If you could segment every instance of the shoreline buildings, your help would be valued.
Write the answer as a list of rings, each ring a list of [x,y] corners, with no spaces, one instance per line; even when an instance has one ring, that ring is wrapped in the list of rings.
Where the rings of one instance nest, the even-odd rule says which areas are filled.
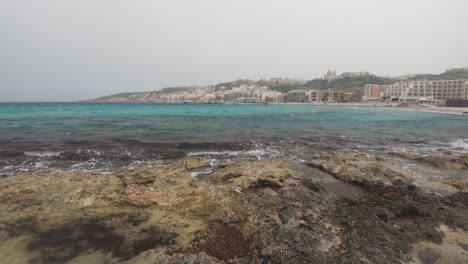
[[[345,94],[343,92],[328,90],[302,89],[304,90],[291,90],[285,95],[281,97],[280,103],[321,103],[336,102],[340,102],[344,101]]]
[[[407,102],[430,103],[443,103],[447,100],[468,100],[468,80],[462,79],[457,80],[427,80],[405,81],[396,82],[393,84],[384,85],[370,84],[366,84],[363,89],[363,95],[362,99],[365,101],[394,101]]]
[[[333,80],[346,78],[357,77],[369,76],[371,75],[370,72],[363,71],[359,72],[344,72],[338,75],[336,72],[336,70],[328,70],[326,74],[323,77],[324,80],[329,80],[327,81]]]
[[[306,89],[299,89],[288,91],[287,93],[271,90],[268,86],[246,85],[241,85],[228,90],[221,88],[217,90],[212,87],[206,87],[202,88],[198,87],[184,91],[177,91],[171,92],[152,98],[152,102],[171,103],[318,103],[339,102],[343,102],[347,95],[343,92],[328,90]]]

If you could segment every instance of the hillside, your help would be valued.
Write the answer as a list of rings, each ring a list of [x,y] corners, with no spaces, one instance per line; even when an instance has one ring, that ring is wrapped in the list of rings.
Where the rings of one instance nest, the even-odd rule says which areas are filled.
[[[215,85],[215,89],[218,90],[223,86],[226,90],[230,90],[234,87],[238,87],[242,85],[246,85],[267,86],[274,90],[284,92],[291,91],[289,90],[297,89],[306,88],[305,83],[308,81],[303,80],[284,78],[286,79],[272,79],[268,80],[264,79],[257,80],[243,79],[239,79],[234,81],[221,83]]]
[[[243,85],[258,85],[258,82],[248,79],[239,79],[237,80],[228,82],[220,83],[215,85],[215,90],[219,90],[222,86],[223,87],[227,90],[229,90],[233,88],[233,87],[237,87]]]
[[[362,87],[366,84],[385,84],[393,82],[394,80],[373,75],[365,76],[348,77],[332,80],[315,79],[308,82],[306,84],[308,87],[320,89],[344,89],[356,87]]]
[[[195,90],[197,88],[191,87],[168,87],[157,91],[141,92],[131,92],[121,93],[110,95],[88,100],[84,100],[83,102],[153,102],[157,99],[159,95],[170,94],[168,93],[186,92],[190,92]]]
[[[284,93],[298,89],[329,89],[337,91],[341,91],[355,94],[356,98],[360,98],[362,91],[362,87],[366,84],[390,84],[400,80],[431,80],[454,79],[468,79],[468,68],[457,68],[448,70],[440,74],[415,74],[408,78],[404,77],[393,78],[374,75],[359,76],[340,78],[332,80],[316,79],[307,81],[298,79],[278,78],[254,80],[246,79],[240,79],[228,82],[219,83],[214,86],[214,90],[218,91],[222,89],[230,90],[234,87],[245,85],[268,86],[270,89]],[[115,94],[85,101],[86,102],[160,102],[160,98],[168,94],[182,92],[190,93],[201,87],[190,86],[192,87],[169,87],[157,91],[147,92],[133,92]],[[211,90],[213,86],[205,86]]]
[[[446,72],[439,74],[418,74],[408,79],[411,80],[420,80],[424,79],[431,80],[441,80],[462,79],[468,79],[468,69],[466,68],[461,68],[457,69],[451,69],[446,71]]]
[[[85,100],[82,101],[85,102],[95,102],[110,101],[112,100],[121,98],[122,99],[130,97],[137,94],[139,94],[142,92],[125,92],[127,93],[122,93],[114,94],[97,98],[93,99]]]
[[[342,78],[334,80],[314,79],[302,84],[283,85],[271,86],[270,85],[271,89],[282,92],[287,92],[291,90],[300,89],[327,89],[344,91],[349,92],[355,92],[358,90],[360,91],[362,87],[366,84],[384,84],[393,82],[394,80],[373,75],[368,76],[350,77]]]

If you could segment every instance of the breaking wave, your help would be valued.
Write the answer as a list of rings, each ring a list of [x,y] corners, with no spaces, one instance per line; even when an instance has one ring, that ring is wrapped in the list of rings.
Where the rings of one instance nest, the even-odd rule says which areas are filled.
[[[23,153],[25,156],[34,157],[59,157],[61,153],[61,152],[43,151],[27,151]]]
[[[210,156],[208,157],[217,156],[227,157],[240,158],[253,158],[259,160],[269,159],[277,157],[281,155],[280,151],[270,148],[263,148],[261,149],[244,150],[236,151],[206,151],[192,152],[188,153],[188,156]]]
[[[466,149],[464,150],[468,150],[468,139],[458,139],[460,140],[453,141],[451,144],[452,147]]]

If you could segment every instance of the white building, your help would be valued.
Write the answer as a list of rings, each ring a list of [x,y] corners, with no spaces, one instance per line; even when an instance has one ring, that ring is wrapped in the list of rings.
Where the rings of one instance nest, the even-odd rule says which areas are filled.
[[[382,95],[382,99],[396,101],[411,101],[416,102],[420,101],[431,102],[443,102],[448,99],[468,99],[468,80],[419,80],[415,81],[402,81],[387,85],[380,85],[380,90]],[[367,84],[364,88],[369,87]]]

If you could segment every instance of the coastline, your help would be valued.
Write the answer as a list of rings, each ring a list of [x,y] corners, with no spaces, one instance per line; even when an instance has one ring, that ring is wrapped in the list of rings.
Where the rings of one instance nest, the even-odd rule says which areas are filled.
[[[352,110],[359,107],[298,107],[226,106],[202,107],[181,105],[169,107],[161,106],[86,105],[15,106],[5,108],[0,153],[0,222],[0,254],[6,262],[79,264],[84,263],[208,263],[236,264],[255,263],[394,263],[427,262],[428,258],[448,262],[454,260],[467,262],[464,246],[468,244],[468,148],[466,136],[467,123],[460,117],[435,116],[368,109]],[[36,115],[25,120],[32,111]]]
[[[298,105],[305,106],[303,105],[318,106],[334,106],[351,107],[382,108],[397,109],[440,114],[460,115],[464,115],[468,116],[468,107],[441,107],[426,105],[418,105],[421,107],[397,107],[402,102],[384,103],[364,103],[360,102],[354,103],[266,103],[268,104],[262,103],[192,103],[188,104],[182,103],[169,103],[147,102],[128,102],[96,101],[86,100],[88,101],[64,102],[0,102],[0,105],[31,104],[91,104],[89,105],[98,104],[102,104],[117,105],[121,104],[136,105]]]
[[[20,260],[37,263],[239,263],[302,263],[314,260],[324,263],[366,262],[373,263],[424,263],[429,260],[438,260],[442,262],[463,263],[468,260],[465,247],[468,243],[468,179],[433,178],[422,181],[407,172],[397,159],[391,160],[362,153],[338,152],[300,163],[286,160],[233,161],[213,166],[208,158],[188,157],[164,163],[149,161],[133,167],[98,176],[91,173],[24,173],[0,180],[0,208],[5,213],[0,216],[0,253],[6,261]],[[443,157],[432,159],[425,156],[402,156],[406,160],[414,160],[437,171],[468,171],[466,154],[462,156]]]
[[[276,103],[279,105],[300,105],[323,106],[337,106],[356,107],[383,108],[404,110],[408,110],[422,112],[443,114],[460,115],[468,116],[468,107],[439,107],[422,105],[418,105],[418,107],[408,106],[410,107],[399,107],[397,106],[402,103],[397,103],[388,104],[384,103],[328,103],[324,104],[304,103]]]

